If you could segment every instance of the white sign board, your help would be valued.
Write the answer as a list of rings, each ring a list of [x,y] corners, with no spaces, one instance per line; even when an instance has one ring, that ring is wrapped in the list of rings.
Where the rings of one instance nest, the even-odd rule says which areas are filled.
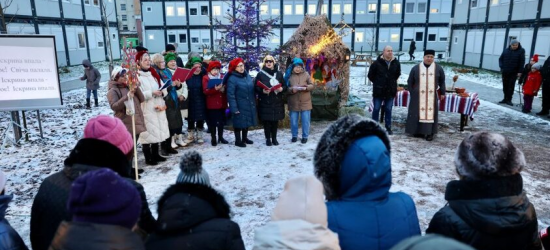
[[[10,111],[21,110],[31,110],[62,107],[62,102],[61,91],[57,66],[57,59],[55,41],[55,36],[35,35],[24,36],[22,35],[0,35],[0,110],[6,110]]]

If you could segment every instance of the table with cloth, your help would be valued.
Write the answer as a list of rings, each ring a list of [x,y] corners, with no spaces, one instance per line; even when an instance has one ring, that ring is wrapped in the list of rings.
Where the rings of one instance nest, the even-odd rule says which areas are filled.
[[[468,97],[461,97],[460,95],[453,93],[449,93],[445,95],[445,99],[439,102],[439,111],[454,113],[460,113],[461,117],[460,124],[460,131],[464,131],[464,126],[466,126],[468,119],[473,120],[474,118],[474,114],[477,110],[480,104],[479,98],[477,93],[471,92]],[[408,90],[397,91],[394,101],[394,106],[401,107],[408,107],[409,103],[409,96],[410,94]],[[372,101],[369,106],[369,112],[373,112],[372,111],[374,107]],[[382,114],[380,118],[382,122],[384,118],[383,110],[381,107]]]

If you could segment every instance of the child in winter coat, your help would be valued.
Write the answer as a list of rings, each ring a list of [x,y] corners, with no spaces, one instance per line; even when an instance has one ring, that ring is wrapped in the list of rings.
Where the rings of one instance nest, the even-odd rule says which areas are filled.
[[[97,90],[98,90],[101,77],[101,75],[98,69],[94,68],[89,60],[85,59],[81,62],[84,68],[84,75],[79,79],[83,81],[86,80],[86,90],[87,88],[86,97],[86,108],[91,108],[90,103],[91,92],[94,95],[95,107],[98,107],[98,101]]]
[[[221,83],[211,88],[208,88],[208,84],[211,79],[223,79],[223,77],[220,73],[221,67],[221,63],[218,61],[211,61],[208,65],[207,74],[203,76],[202,85],[203,91],[206,96],[206,101],[207,111],[206,109],[208,127],[211,135],[211,145],[216,146],[218,142],[224,144],[228,144],[228,141],[223,138],[223,130],[225,123],[225,113],[228,103],[224,85]],[[216,128],[217,130],[217,134],[218,138],[216,138]]]
[[[531,58],[530,62],[525,65],[522,73],[518,81],[519,84],[522,85],[527,81],[528,76],[531,71],[532,65],[536,64],[538,61],[538,54],[536,54]]]
[[[295,249],[324,250],[340,250],[338,236],[328,228],[327,213],[327,209],[324,203],[322,183],[313,176],[305,176],[291,179],[287,181],[272,214],[272,221],[268,222],[265,226],[261,227],[256,230],[253,250],[268,249]]]
[[[522,112],[525,113],[530,113],[532,108],[532,103],[534,98],[538,93],[539,90],[542,83],[542,77],[540,73],[541,64],[536,63],[532,66],[531,70],[523,87],[524,97],[524,106]]]
[[[301,119],[302,129],[302,136],[301,143],[306,143],[309,135],[311,116],[312,105],[311,94],[310,92],[315,88],[308,73],[305,71],[302,59],[298,58],[294,58],[284,77],[288,90],[288,107],[290,115],[291,130],[292,136],[291,142],[297,142],[298,138],[298,120]]]
[[[0,169],[0,250],[27,250],[27,248],[19,234],[13,229],[9,223],[5,218],[5,214],[8,207],[9,202],[13,199],[13,195],[5,195],[5,186],[7,179],[4,173]]]

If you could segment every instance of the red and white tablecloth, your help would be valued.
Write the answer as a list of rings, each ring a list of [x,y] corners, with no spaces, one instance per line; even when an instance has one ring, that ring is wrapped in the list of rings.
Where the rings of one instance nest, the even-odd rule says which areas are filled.
[[[471,92],[469,97],[462,97],[454,93],[450,94],[446,94],[445,100],[439,103],[439,111],[454,113],[458,113],[469,116],[472,121],[474,117],[474,114],[477,110],[480,104],[479,98],[477,93]],[[409,101],[410,92],[405,90],[403,91],[398,91],[394,100],[394,106],[403,107],[408,107]],[[374,107],[372,101],[369,106],[369,112],[373,112],[372,111]]]

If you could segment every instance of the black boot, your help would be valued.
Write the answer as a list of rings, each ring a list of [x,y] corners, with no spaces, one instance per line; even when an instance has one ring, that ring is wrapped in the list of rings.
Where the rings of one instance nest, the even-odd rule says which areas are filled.
[[[264,125],[264,133],[266,140],[266,146],[272,146],[271,135],[271,122],[269,121],[263,121]]]
[[[217,140],[216,135],[215,128],[208,128],[210,129],[211,139],[211,145],[213,146],[217,146]]]
[[[239,147],[246,147],[246,145],[241,139],[241,129],[234,129],[235,139],[235,145]]]
[[[158,163],[157,161],[153,159],[152,154],[151,148],[150,144],[142,144],[142,148],[145,159],[146,166],[147,165],[157,165]]]
[[[90,103],[90,98],[86,98],[86,108],[89,109],[91,108]]]
[[[277,140],[277,136],[278,122],[276,121],[271,125],[275,125],[271,127],[271,134],[272,144],[276,146],[280,144],[278,142]]]
[[[242,141],[247,144],[253,144],[253,141],[249,140],[247,136],[248,136],[248,127],[247,129],[243,129],[242,132],[243,133],[242,137]]]
[[[223,138],[223,126],[221,125],[217,127],[218,131],[218,142],[224,144],[228,144],[228,141]]]
[[[164,143],[164,151],[168,152],[170,154],[178,154],[178,151],[171,147],[171,137],[167,138],[163,143]]]
[[[163,162],[167,159],[159,155],[159,143],[152,143],[151,146],[152,157],[155,161],[159,162]]]
[[[94,99],[95,103],[95,107],[98,107],[98,99],[96,98]]]
[[[160,154],[161,156],[166,157],[170,155],[170,153],[167,149],[166,145],[166,141],[164,141],[160,143]]]

